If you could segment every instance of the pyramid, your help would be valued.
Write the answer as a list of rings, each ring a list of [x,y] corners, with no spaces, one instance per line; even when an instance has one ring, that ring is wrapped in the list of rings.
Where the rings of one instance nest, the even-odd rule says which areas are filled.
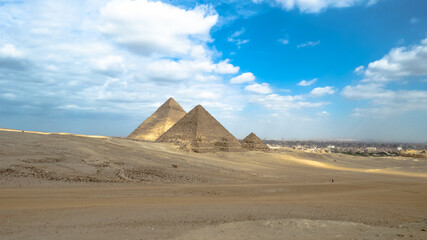
[[[149,117],[136,128],[127,138],[142,140],[154,141],[160,136],[164,133],[183,117],[186,113],[183,109],[173,98],[170,98],[162,105]]]
[[[158,142],[171,142],[180,145],[186,149],[201,153],[201,152],[230,151],[243,151],[240,142],[230,133],[210,114],[200,105],[198,105],[188,113],[172,127],[156,140]]]
[[[254,133],[250,133],[247,137],[242,140],[242,147],[249,150],[260,151],[268,151],[269,149],[269,147],[263,143],[261,139],[257,137]]]

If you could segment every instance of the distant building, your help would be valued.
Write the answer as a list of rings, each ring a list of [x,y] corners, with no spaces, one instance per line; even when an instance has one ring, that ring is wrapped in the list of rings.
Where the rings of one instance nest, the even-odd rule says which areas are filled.
[[[366,147],[365,152],[366,153],[372,153],[376,152],[377,148],[375,147]]]

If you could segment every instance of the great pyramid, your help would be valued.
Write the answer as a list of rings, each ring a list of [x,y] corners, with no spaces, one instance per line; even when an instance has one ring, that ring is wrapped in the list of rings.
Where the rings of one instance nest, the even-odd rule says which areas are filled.
[[[250,133],[247,137],[242,140],[242,147],[249,150],[262,151],[268,151],[269,149],[269,147],[263,143],[261,139],[257,137],[254,133]]]
[[[170,98],[162,105],[149,117],[136,128],[127,138],[143,140],[154,141],[169,129],[185,115],[186,113],[182,107],[172,98]]]
[[[188,113],[172,127],[156,140],[158,142],[172,142],[176,144],[179,144],[185,148],[196,152],[235,151],[241,151],[245,150],[241,146],[240,142],[230,133],[210,114],[200,105],[198,105]]]

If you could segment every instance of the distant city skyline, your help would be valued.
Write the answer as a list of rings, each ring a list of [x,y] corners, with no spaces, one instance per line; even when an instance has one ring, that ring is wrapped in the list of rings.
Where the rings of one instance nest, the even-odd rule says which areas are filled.
[[[315,0],[191,1],[101,0],[87,1],[36,0],[32,1],[0,1],[0,127],[28,130],[114,136],[127,136],[171,96],[187,111],[200,104],[240,140],[253,131],[262,139],[351,139],[390,142],[427,142],[427,2],[422,0]]]

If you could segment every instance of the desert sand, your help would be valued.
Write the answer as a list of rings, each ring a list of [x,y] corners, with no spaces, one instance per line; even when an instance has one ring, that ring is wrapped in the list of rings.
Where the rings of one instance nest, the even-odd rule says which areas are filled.
[[[427,239],[427,158],[398,157],[388,158],[360,157],[337,154],[322,154],[293,151],[276,151],[264,152],[256,151],[207,153],[201,154],[181,151],[173,144],[138,141],[122,138],[14,131],[2,129],[0,133],[0,239]]]

